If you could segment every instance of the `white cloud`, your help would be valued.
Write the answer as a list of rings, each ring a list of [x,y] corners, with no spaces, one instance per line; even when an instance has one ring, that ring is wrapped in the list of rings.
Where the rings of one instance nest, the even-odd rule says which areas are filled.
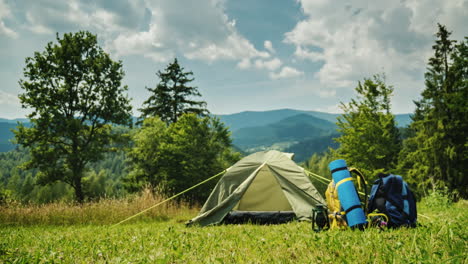
[[[398,105],[412,104],[411,100],[416,98],[423,86],[422,78],[428,58],[431,54],[431,47],[437,27],[435,23],[440,22],[455,32],[454,37],[459,39],[465,34],[468,23],[468,1],[460,0],[448,1],[426,0],[410,0],[402,2],[394,2],[390,1],[376,3],[357,0],[346,1],[341,4],[329,1],[299,0],[306,18],[298,23],[292,31],[285,34],[285,42],[292,44],[296,47],[295,56],[300,59],[323,62],[323,66],[314,74],[322,86],[353,89],[356,85],[358,80],[380,72],[385,72],[390,83],[395,85],[395,94],[400,92],[406,95],[406,101],[399,101]]]
[[[197,59],[206,61],[210,62],[222,59],[237,60],[248,58],[254,58],[256,57],[267,58],[271,55],[267,54],[269,53],[257,51],[253,45],[246,39],[241,36],[236,32],[232,32],[227,38],[219,43],[204,43],[197,48],[190,49],[190,47],[181,47],[184,52],[185,57],[192,59]]]
[[[0,35],[3,34],[9,37],[13,38],[17,38],[18,36],[18,34],[14,31],[8,27],[6,26],[4,22],[0,20]]]
[[[343,110],[341,108],[341,104],[334,104],[325,107],[321,107],[313,109],[315,111],[330,113],[334,113],[341,114],[343,113]]]
[[[237,65],[237,66],[239,69],[243,69],[243,70],[251,68],[252,66],[251,62],[249,58],[245,58],[241,60]]]
[[[274,53],[276,52],[274,48],[273,47],[272,42],[268,40],[267,40],[265,41],[264,42],[264,48],[269,51],[269,52]]]
[[[255,67],[258,69],[266,69],[270,71],[273,71],[279,68],[282,64],[281,60],[277,58],[274,58],[270,60],[263,60],[259,59],[255,61]]]
[[[12,17],[11,10],[9,6],[2,0],[0,0],[0,35],[4,34],[5,35],[12,38],[16,38],[18,37],[18,33],[13,30],[5,25],[4,19]]]
[[[12,106],[20,108],[21,106],[19,99],[16,95],[5,92],[0,90],[0,105],[6,106]]]
[[[115,40],[107,42],[110,49],[118,56],[129,55],[142,55],[146,57],[150,58],[158,62],[164,62],[169,60],[174,57],[174,51],[164,49],[164,43],[158,41],[155,36],[160,34],[159,31],[159,27],[153,24],[150,28],[148,32],[141,32],[136,34],[131,32],[127,33],[123,33],[118,36]]]
[[[259,70],[266,70],[270,72],[270,78],[277,79],[278,74],[275,74],[274,71],[280,68],[283,63],[280,59],[275,57],[276,58],[266,59],[261,58],[259,59],[255,59],[252,63],[251,59],[247,58],[242,59],[237,65],[239,69],[245,70],[253,68]],[[275,75],[275,78],[271,77]]]
[[[330,89],[320,89],[318,92],[319,96],[322,98],[331,98],[336,96],[336,90]]]
[[[0,90],[0,117],[5,118],[11,119],[18,118],[23,118],[28,114],[32,111],[31,110],[22,108],[21,105],[20,101],[17,95],[7,92]]]
[[[26,15],[26,20],[29,25],[28,29],[33,32],[37,34],[50,34],[54,33],[52,29],[49,28],[44,25],[37,22],[31,12],[27,12]]]
[[[290,78],[302,76],[305,73],[294,68],[288,66],[284,66],[279,73],[270,73],[270,78],[273,79],[277,79]]]
[[[247,67],[247,60],[255,58],[266,58],[270,57],[268,52],[257,50],[252,43],[237,32],[235,20],[230,20],[224,11],[223,0],[205,0],[193,2],[164,0],[150,3],[146,6],[151,12],[150,25],[148,31],[130,31],[119,35],[114,41],[109,43],[109,48],[119,55],[138,54],[149,56],[158,61],[164,61],[175,54],[181,54],[187,58],[209,62],[221,60],[229,60],[240,61],[238,67]]]
[[[47,0],[39,0],[37,1],[19,1],[14,5],[16,18],[21,27],[36,34],[52,34],[56,32],[71,32],[81,30],[89,30],[105,38],[113,38],[120,32],[125,32],[132,29],[136,29],[135,22],[141,20],[144,15],[144,6],[134,6],[135,3],[141,3],[142,0],[135,0],[130,2],[124,1],[114,1],[109,3],[107,0],[90,1],[78,0],[61,1]]]
[[[134,55],[141,55],[159,62],[167,61],[175,56],[184,56],[189,59],[211,62],[221,60],[241,61],[247,59],[270,58],[270,52],[255,49],[254,45],[237,31],[235,20],[229,18],[225,11],[225,0],[176,1],[168,0],[151,1],[147,0],[121,0],[117,1],[105,0],[90,1],[80,0],[72,0],[59,2],[52,0],[41,0],[29,3],[21,2],[15,3],[16,13],[24,14],[25,22],[22,27],[36,34],[51,34],[55,32],[67,32],[81,30],[89,30],[97,34],[104,41],[106,50],[117,56]],[[7,32],[1,19],[6,11],[0,11],[0,25],[0,29]],[[4,0],[0,0],[0,9],[3,5]]]

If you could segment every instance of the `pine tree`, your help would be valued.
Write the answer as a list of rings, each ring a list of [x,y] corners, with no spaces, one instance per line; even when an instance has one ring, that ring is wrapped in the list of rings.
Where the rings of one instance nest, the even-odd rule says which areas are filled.
[[[154,89],[150,88],[145,88],[153,94],[143,103],[143,108],[139,109],[141,111],[140,124],[142,119],[149,117],[159,116],[162,120],[168,124],[177,122],[178,118],[185,113],[193,113],[201,116],[205,116],[209,113],[206,107],[206,102],[202,101],[195,101],[190,98],[193,97],[200,97],[201,95],[197,88],[197,87],[187,85],[195,79],[190,77],[193,75],[193,72],[184,72],[184,68],[181,67],[176,59],[168,65],[164,72],[158,71],[157,75],[160,79],[160,81]]]
[[[364,79],[363,83],[359,82],[355,90],[358,94],[358,99],[352,99],[350,103],[341,105],[345,113],[338,119],[337,124],[342,135],[335,140],[341,144],[334,156],[343,158],[347,161],[349,165],[357,167],[367,175],[373,175],[379,172],[389,171],[394,170],[396,166],[401,145],[401,141],[398,129],[395,125],[394,115],[390,111],[390,97],[393,91],[393,87],[385,85],[385,76],[376,75],[371,79]]]
[[[422,99],[415,102],[416,108],[411,129],[414,136],[409,138],[405,141],[403,150],[400,154],[400,168],[406,169],[411,181],[418,184],[419,190],[426,190],[428,186],[434,189],[447,187],[449,191],[453,191],[466,198],[468,194],[468,178],[463,176],[468,169],[468,127],[468,84],[467,80],[468,63],[467,40],[456,45],[456,41],[448,39],[451,34],[445,26],[438,24],[437,41],[433,46],[434,54],[429,60],[427,71],[425,75],[425,88],[422,93]]]

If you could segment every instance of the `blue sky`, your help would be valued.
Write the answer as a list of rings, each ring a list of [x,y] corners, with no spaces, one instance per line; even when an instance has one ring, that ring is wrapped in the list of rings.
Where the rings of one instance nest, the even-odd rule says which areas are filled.
[[[440,1],[436,0],[370,1],[353,0],[341,1],[309,0],[127,0],[71,0],[67,1],[49,0],[0,0],[0,118],[22,118],[29,110],[21,108],[17,95],[22,92],[17,82],[21,79],[25,58],[37,51],[43,51],[47,42],[55,40],[55,33],[75,32],[81,30],[88,30],[98,35],[99,43],[114,59],[123,61],[126,76],[124,82],[128,87],[135,111],[149,95],[145,87],[154,87],[158,81],[154,72],[163,69],[176,56],[184,68],[194,72],[194,85],[198,86],[212,114],[225,114],[251,110],[258,111],[285,108],[331,112],[339,112],[339,102],[347,102],[355,96],[354,88],[359,80],[384,71],[388,84],[394,86],[393,109],[394,113],[408,113],[414,110],[413,100],[417,99],[424,85],[423,77],[427,61],[430,56],[437,22],[444,24],[453,32],[453,37],[460,40],[467,34],[468,16],[468,0]]]

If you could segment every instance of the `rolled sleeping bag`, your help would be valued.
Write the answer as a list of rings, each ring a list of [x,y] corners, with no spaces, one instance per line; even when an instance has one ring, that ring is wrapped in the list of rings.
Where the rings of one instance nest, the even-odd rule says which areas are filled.
[[[346,214],[348,226],[353,227],[357,227],[362,228],[366,223],[366,218],[363,209],[362,209],[358,195],[352,180],[350,172],[348,171],[346,162],[342,158],[337,160],[333,161],[329,164],[329,168],[332,174],[332,178],[336,184],[339,199],[342,207]]]

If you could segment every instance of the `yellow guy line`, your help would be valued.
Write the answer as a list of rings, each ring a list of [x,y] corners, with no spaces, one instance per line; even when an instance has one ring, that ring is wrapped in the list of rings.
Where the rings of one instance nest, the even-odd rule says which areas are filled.
[[[228,169],[225,170],[199,183],[169,198],[150,207],[134,215],[127,218],[112,226],[110,227],[114,227],[123,223],[140,215],[154,208],[171,200],[195,188],[227,172]]]
[[[326,181],[326,183],[325,183],[321,181],[320,182],[325,184],[329,184],[331,181],[331,179],[329,179],[314,173],[304,169],[304,171],[310,175],[314,176],[315,177],[317,178],[315,179],[320,179]],[[365,193],[358,191],[359,194],[365,196]]]

